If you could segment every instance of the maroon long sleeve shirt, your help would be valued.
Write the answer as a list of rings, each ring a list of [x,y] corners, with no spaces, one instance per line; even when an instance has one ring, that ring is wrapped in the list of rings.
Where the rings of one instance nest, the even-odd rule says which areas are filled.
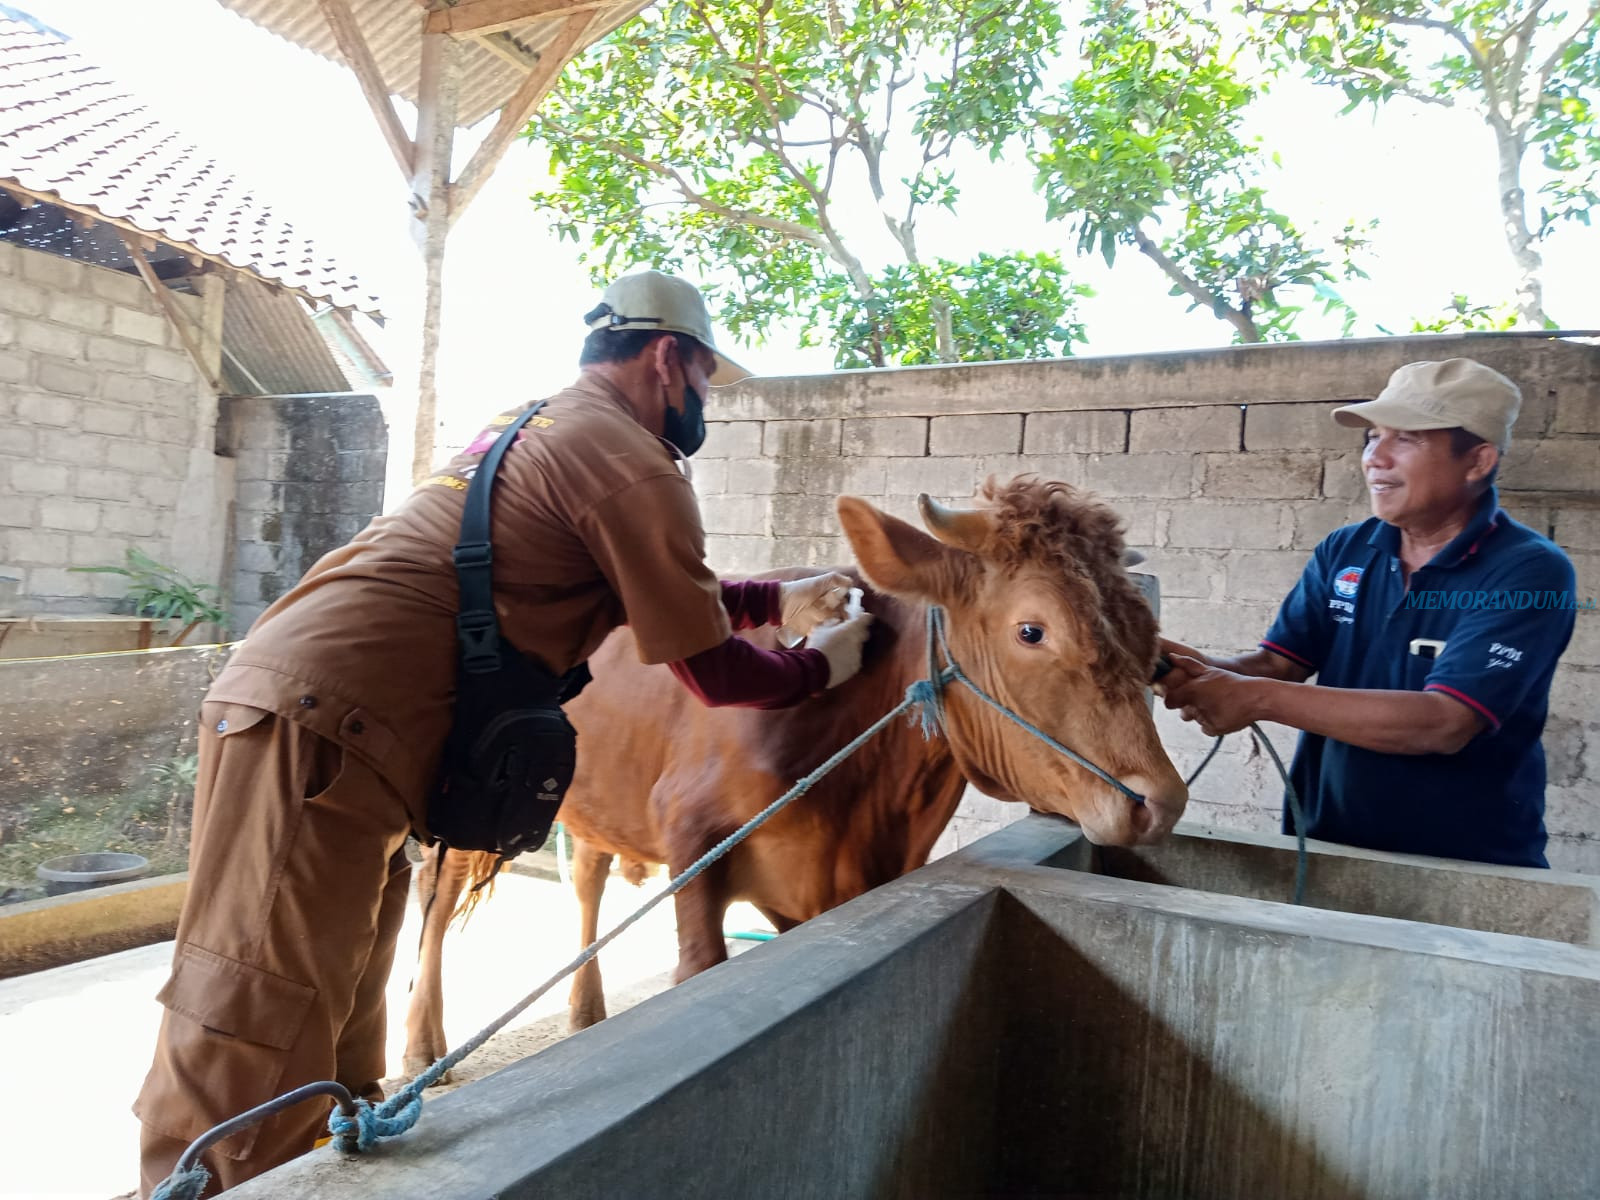
[[[767,651],[734,636],[713,648],[669,665],[671,672],[703,703],[710,707],[737,706],[767,709],[787,707],[827,689],[829,667],[826,657],[816,649]],[[781,621],[781,589],[778,581],[722,582],[722,600],[735,630],[756,628]]]

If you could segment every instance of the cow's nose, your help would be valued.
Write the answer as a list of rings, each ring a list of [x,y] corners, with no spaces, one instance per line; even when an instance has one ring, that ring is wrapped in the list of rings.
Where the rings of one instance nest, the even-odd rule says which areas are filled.
[[[1152,842],[1162,839],[1173,827],[1184,812],[1188,797],[1187,789],[1181,777],[1173,770],[1152,775],[1137,773],[1124,776],[1121,782],[1144,797],[1144,804],[1136,808],[1134,817],[1139,843]]]

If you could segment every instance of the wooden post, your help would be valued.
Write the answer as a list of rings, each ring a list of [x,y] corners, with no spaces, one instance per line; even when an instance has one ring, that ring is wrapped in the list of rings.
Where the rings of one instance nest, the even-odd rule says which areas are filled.
[[[423,32],[412,194],[412,233],[423,255],[425,290],[420,333],[421,354],[418,373],[412,471],[413,483],[420,483],[432,470],[437,426],[436,367],[442,309],[442,279],[450,213],[449,177],[460,70],[460,47],[448,34]]]

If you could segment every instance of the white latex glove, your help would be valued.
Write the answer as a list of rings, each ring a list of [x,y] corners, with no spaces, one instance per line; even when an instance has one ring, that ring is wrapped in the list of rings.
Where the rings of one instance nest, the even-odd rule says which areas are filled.
[[[834,572],[780,583],[780,639],[791,647],[824,622],[844,618],[853,581],[844,574]]]
[[[861,593],[859,589],[851,589],[847,612],[844,619],[820,625],[809,634],[808,646],[822,652],[829,664],[828,688],[834,688],[860,672],[864,646],[874,617],[861,607]]]

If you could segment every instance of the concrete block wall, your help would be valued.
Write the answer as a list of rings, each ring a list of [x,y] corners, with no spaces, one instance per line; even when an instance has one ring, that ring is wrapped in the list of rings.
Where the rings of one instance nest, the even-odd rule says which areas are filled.
[[[241,636],[267,606],[294,585],[322,555],[348,541],[383,509],[388,433],[377,398],[367,395],[239,397],[226,401],[222,441],[234,457],[236,482],[230,579],[235,633]]]
[[[73,573],[72,567],[120,564],[129,545],[212,581],[221,555],[222,519],[206,520],[219,479],[211,443],[216,401],[144,284],[137,277],[0,242],[0,574],[19,578],[19,612],[77,613],[107,611],[126,590],[121,576]],[[221,280],[207,280],[205,296],[174,297],[203,326],[220,328]]]
[[[1208,651],[1233,653],[1255,646],[1320,538],[1369,514],[1359,467],[1360,434],[1333,425],[1331,407],[1376,395],[1396,366],[1423,359],[1475,357],[1519,381],[1525,401],[1500,482],[1506,509],[1564,546],[1577,568],[1580,595],[1600,597],[1600,346],[1522,337],[1439,336],[1236,348],[1189,353],[862,372],[753,381],[712,394],[710,434],[694,465],[713,565],[725,573],[850,561],[832,509],[837,494],[854,493],[914,522],[918,492],[955,504],[968,500],[985,476],[1034,472],[1093,490],[1119,511],[1161,584],[1163,630]],[[1600,614],[1583,612],[1557,677],[1546,741],[1551,862],[1560,869],[1600,871]],[[1230,737],[1195,788],[1191,819],[1249,831],[1276,830],[1281,786],[1271,761],[1241,733]],[[953,823],[946,847],[994,828],[1023,809],[973,798]],[[1176,764],[1187,775],[1211,742],[1159,708],[1158,723]],[[1277,728],[1272,739],[1287,760],[1296,734]]]

